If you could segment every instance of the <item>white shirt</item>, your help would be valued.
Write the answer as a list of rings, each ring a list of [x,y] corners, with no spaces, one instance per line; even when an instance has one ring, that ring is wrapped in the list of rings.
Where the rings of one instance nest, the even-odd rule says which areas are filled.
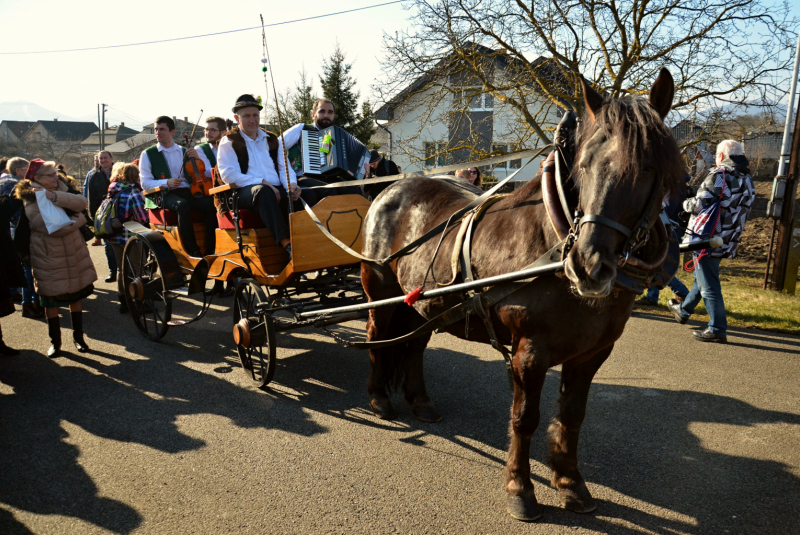
[[[300,140],[302,136],[302,132],[305,126],[305,123],[299,123],[286,130],[283,134],[283,138],[285,142],[287,149],[290,149],[296,145]],[[314,128],[317,129],[315,125],[314,124]]]
[[[205,168],[205,175],[208,179],[212,177],[212,167],[202,148],[198,145],[194,147],[198,155],[198,158],[202,160],[204,164]],[[218,153],[218,147],[213,144],[209,143],[211,148],[212,152],[216,157]]]
[[[265,181],[274,186],[286,188],[286,172],[284,164],[283,147],[279,139],[278,160],[278,165],[280,176],[276,173],[274,164],[269,152],[266,139],[266,133],[259,128],[256,140],[251,139],[247,134],[241,133],[246,145],[249,160],[247,173],[243,174],[231,141],[227,136],[223,137],[218,148],[217,158],[218,168],[223,182],[234,185],[239,188],[259,184]],[[290,166],[289,173],[291,183],[296,183],[297,179],[294,171]]]
[[[163,154],[166,160],[173,178],[181,178],[179,188],[189,188],[190,186],[183,176],[183,153],[182,149],[178,144],[174,143],[171,147],[167,148],[157,142],[158,151]],[[161,186],[167,187],[168,179],[157,179],[153,176],[151,163],[145,149],[141,154],[139,163],[141,183],[142,188],[146,190],[155,188]]]

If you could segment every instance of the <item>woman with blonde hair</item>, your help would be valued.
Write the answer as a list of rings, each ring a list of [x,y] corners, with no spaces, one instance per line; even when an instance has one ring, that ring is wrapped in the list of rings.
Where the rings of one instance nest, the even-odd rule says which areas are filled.
[[[118,279],[118,296],[120,303],[120,313],[126,313],[128,310],[124,294],[123,267],[123,253],[126,244],[133,234],[123,227],[122,223],[129,221],[136,221],[147,226],[150,222],[145,206],[145,202],[140,183],[139,169],[137,165],[118,162],[112,168],[108,193],[109,198],[119,197],[117,216],[119,220],[120,233],[111,236],[107,239],[113,250],[120,272]],[[139,260],[140,255],[134,253],[131,257]]]
[[[58,307],[69,306],[72,324],[74,345],[80,353],[89,350],[84,338],[82,319],[82,300],[93,293],[93,283],[98,278],[80,227],[87,222],[82,212],[87,208],[87,200],[83,195],[69,192],[69,186],[58,175],[55,162],[46,162],[40,159],[35,159],[30,162],[23,180],[15,187],[15,196],[22,201],[30,227],[30,259],[35,285],[47,318],[51,346],[46,354],[51,358],[61,355],[61,337]],[[72,221],[60,229],[49,232],[36,195],[36,191],[44,191],[46,201],[64,210]]]

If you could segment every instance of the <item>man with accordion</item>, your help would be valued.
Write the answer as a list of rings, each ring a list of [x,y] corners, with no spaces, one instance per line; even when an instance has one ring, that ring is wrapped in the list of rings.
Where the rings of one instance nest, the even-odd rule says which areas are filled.
[[[361,180],[367,176],[370,157],[369,150],[357,139],[341,128],[333,125],[335,118],[335,110],[333,102],[327,99],[318,99],[313,106],[312,113],[313,125],[299,123],[284,132],[284,139],[288,153],[289,162],[298,177],[305,177],[298,180],[299,185],[304,188],[356,179]],[[317,201],[329,195],[354,194],[363,194],[359,186],[342,187],[319,189],[315,190]]]

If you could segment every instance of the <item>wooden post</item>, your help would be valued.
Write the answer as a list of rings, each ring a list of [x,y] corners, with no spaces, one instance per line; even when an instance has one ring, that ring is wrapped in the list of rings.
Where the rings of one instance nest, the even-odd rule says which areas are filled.
[[[793,283],[797,276],[797,267],[795,264],[793,273],[789,273],[789,260],[795,216],[795,204],[797,192],[797,182],[800,171],[798,167],[800,163],[800,122],[796,112],[790,160],[780,221],[774,270],[772,289],[779,291],[785,290],[787,277],[792,277]],[[794,282],[790,288],[794,290]],[[800,112],[800,104],[797,111]]]

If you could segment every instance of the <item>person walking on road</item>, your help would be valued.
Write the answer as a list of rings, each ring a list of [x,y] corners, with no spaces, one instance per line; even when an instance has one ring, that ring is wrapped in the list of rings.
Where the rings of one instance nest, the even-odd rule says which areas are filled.
[[[668,306],[679,323],[685,324],[702,298],[710,318],[707,329],[692,333],[697,341],[723,343],[727,342],[727,321],[719,274],[721,259],[736,257],[738,245],[755,197],[755,189],[742,145],[734,140],[724,140],[717,145],[716,160],[717,168],[708,174],[695,196],[684,201],[684,210],[692,214],[684,241],[689,240],[699,234],[703,237],[720,236],[725,244],[721,248],[706,249],[694,253],[694,282],[690,292],[682,302],[673,299],[668,302]]]

